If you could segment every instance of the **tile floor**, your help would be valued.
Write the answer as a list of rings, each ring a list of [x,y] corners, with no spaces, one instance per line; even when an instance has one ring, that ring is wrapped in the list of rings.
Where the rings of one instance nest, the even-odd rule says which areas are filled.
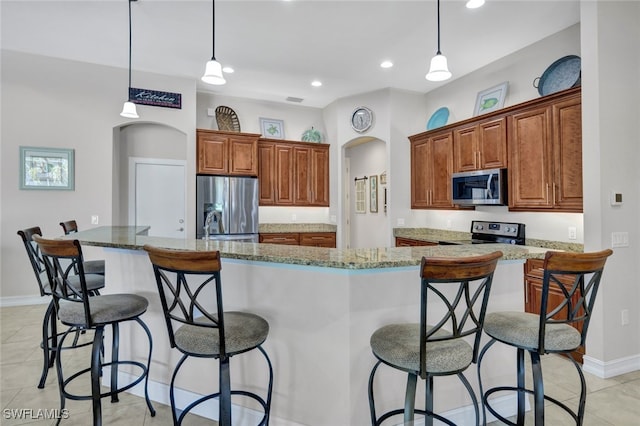
[[[37,388],[42,366],[42,354],[39,346],[42,319],[47,305],[31,305],[29,306],[0,308],[0,403],[3,411],[0,417],[0,424],[9,426],[26,424],[43,425],[54,425],[55,421],[37,418],[38,409],[55,409],[59,407],[59,401],[55,369],[51,369],[44,389]],[[628,426],[640,424],[640,370],[606,380],[586,374],[589,392],[584,426]],[[143,398],[123,393],[118,404],[111,404],[108,399],[103,401],[103,424],[108,425],[137,426],[172,425],[171,412],[167,406],[154,403],[157,413],[156,417],[151,417]],[[569,404],[576,402],[577,377],[566,359],[553,356],[544,356],[543,366],[546,391]],[[61,422],[62,426],[85,426],[91,424],[91,405],[89,401],[66,401],[70,416]],[[547,425],[560,426],[573,424],[568,416],[560,410],[550,407],[547,411]],[[11,417],[12,409],[33,409],[31,418],[22,420]],[[87,354],[75,353],[67,358],[69,367],[85,362]],[[185,425],[212,425],[216,422],[192,415]],[[533,424],[529,418],[527,424]]]

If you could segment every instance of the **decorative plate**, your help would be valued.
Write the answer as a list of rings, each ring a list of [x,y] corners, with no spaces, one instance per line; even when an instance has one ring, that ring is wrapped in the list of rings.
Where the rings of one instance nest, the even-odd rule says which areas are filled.
[[[226,106],[218,106],[215,111],[218,130],[225,131],[240,132],[240,124],[237,116],[235,112],[230,108]]]
[[[303,134],[301,138],[302,141],[307,142],[314,142],[318,143],[321,142],[322,137],[320,132],[312,127],[311,128],[311,129],[306,130]]]
[[[447,107],[441,107],[433,113],[428,121],[427,126],[427,130],[431,130],[446,125],[449,117],[449,111]]]
[[[544,72],[541,77],[535,79],[533,84],[541,96],[548,95],[563,90],[578,86],[581,82],[581,60],[579,56],[573,55],[568,55],[557,60],[550,65]]]

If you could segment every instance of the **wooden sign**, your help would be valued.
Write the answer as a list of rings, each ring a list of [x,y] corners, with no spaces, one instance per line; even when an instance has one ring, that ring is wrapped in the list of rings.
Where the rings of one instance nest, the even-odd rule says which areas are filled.
[[[129,98],[133,103],[138,104],[181,109],[181,94],[177,93],[165,92],[131,87],[129,90]]]

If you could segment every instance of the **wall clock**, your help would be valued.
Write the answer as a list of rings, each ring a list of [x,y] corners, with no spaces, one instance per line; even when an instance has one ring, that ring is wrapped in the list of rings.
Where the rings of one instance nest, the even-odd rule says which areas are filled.
[[[357,107],[353,112],[351,116],[351,125],[353,129],[357,132],[362,133],[368,130],[372,126],[373,122],[373,112],[369,109],[365,107]]]

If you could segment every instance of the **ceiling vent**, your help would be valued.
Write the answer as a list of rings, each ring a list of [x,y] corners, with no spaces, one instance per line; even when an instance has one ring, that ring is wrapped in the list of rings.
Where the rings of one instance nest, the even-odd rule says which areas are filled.
[[[299,103],[303,102],[304,99],[295,97],[293,97],[290,96],[286,98],[286,101],[297,103]]]

